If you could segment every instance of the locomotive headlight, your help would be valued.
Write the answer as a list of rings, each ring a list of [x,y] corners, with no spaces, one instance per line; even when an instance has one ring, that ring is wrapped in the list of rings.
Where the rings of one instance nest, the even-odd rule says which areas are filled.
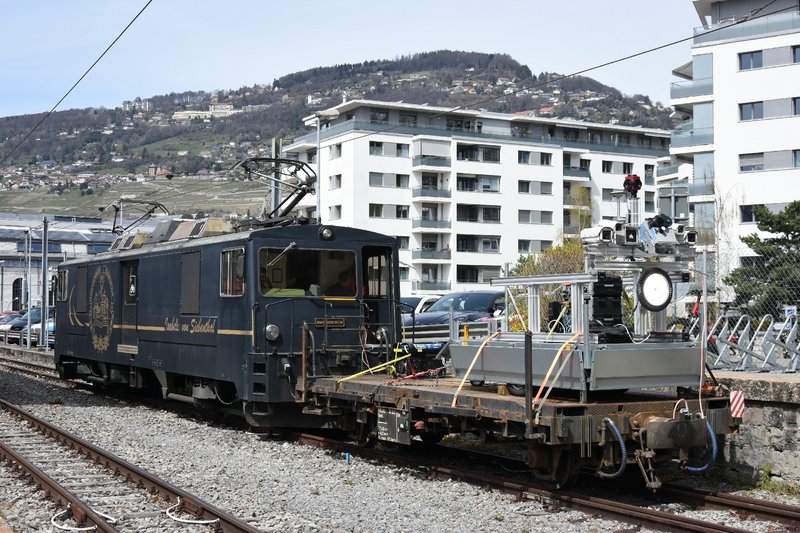
[[[268,324],[264,330],[265,336],[268,341],[273,341],[277,340],[280,335],[280,331],[278,326],[274,324]]]
[[[639,301],[645,309],[655,312],[665,309],[672,299],[673,292],[673,288],[671,280],[666,272],[659,268],[647,268],[642,271],[636,285],[636,293]]]
[[[328,227],[322,227],[319,232],[319,234],[322,240],[332,240],[334,237],[334,233],[332,229]]]

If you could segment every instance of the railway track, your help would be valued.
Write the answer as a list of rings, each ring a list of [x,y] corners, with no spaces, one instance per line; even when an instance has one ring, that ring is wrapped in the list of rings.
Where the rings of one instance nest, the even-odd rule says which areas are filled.
[[[243,521],[127,462],[0,399],[0,455],[16,469],[24,472],[64,510],[52,517],[51,522],[57,528],[89,527],[103,532],[126,531],[196,531],[255,532],[259,530]]]
[[[610,497],[598,497],[579,491],[550,490],[532,482],[486,473],[491,469],[486,465],[499,459],[495,456],[467,451],[463,455],[473,462],[477,456],[484,456],[484,461],[475,468],[442,466],[439,460],[403,453],[395,453],[382,450],[362,448],[356,445],[311,434],[295,434],[291,437],[298,442],[407,467],[424,469],[432,479],[449,478],[491,488],[523,498],[533,499],[546,504],[549,509],[569,508],[593,514],[598,514],[625,522],[657,529],[709,533],[743,533],[751,530],[651,509],[646,506],[622,502]],[[779,524],[791,530],[796,530],[800,521],[800,508],[783,504],[723,493],[668,485],[664,487],[655,494],[648,493],[645,498],[658,498],[661,503],[665,501],[679,501],[699,507],[711,509],[722,509],[740,516],[758,518]],[[523,471],[528,467],[521,461],[504,458],[500,460],[506,470]],[[448,447],[447,454],[451,456],[461,454],[458,449]],[[630,492],[630,487],[621,487],[621,493]],[[770,530],[777,531],[783,530],[778,526]]]
[[[23,360],[5,355],[0,355],[0,365],[8,369],[13,370],[29,375],[54,379],[61,381],[59,374],[53,365],[49,365]]]
[[[549,490],[520,476],[515,479],[503,474],[491,475],[486,472],[492,469],[485,465],[501,463],[506,471],[526,471],[528,467],[521,461],[475,451],[449,447],[438,457],[404,453],[392,453],[385,450],[363,448],[351,443],[310,434],[286,433],[286,437],[297,442],[347,453],[369,459],[425,470],[431,478],[452,478],[513,494],[521,498],[529,498],[544,502],[551,508],[566,507],[590,513],[597,513],[623,521],[662,529],[703,532],[739,532],[747,530],[650,509],[646,505],[626,504],[613,499],[594,496],[579,492]],[[800,525],[800,508],[783,504],[708,490],[688,488],[665,484],[656,494],[638,493],[639,497],[651,502],[656,499],[661,503],[667,501],[680,502],[699,508],[722,509],[740,516],[763,519],[796,530]],[[18,361],[6,356],[0,356],[0,365],[28,374],[58,379],[54,368],[34,363]],[[462,456],[461,463],[481,464],[485,466],[478,469],[467,469],[456,466],[442,466],[442,459],[445,455],[452,459],[458,455]],[[620,484],[619,492],[630,492],[630,488]],[[178,497],[167,497],[172,502]],[[607,480],[606,486],[613,485]]]

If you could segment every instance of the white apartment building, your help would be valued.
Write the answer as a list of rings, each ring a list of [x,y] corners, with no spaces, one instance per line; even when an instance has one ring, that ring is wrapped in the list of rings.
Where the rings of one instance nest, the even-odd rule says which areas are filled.
[[[641,213],[654,215],[656,207],[655,161],[668,155],[669,131],[469,110],[459,110],[406,103],[354,100],[307,117],[305,123],[321,130],[299,137],[283,149],[286,155],[319,167],[322,223],[366,228],[399,238],[403,294],[410,294],[486,288],[491,278],[500,276],[516,264],[521,255],[537,253],[560,241],[564,235],[578,234],[578,210],[591,208],[593,222],[617,217],[617,204],[610,193],[621,190],[625,174],[639,174],[644,184],[640,195]],[[587,188],[592,204],[573,205],[576,188]],[[307,216],[315,216],[314,197],[299,207]],[[317,163],[318,142],[321,156]]]
[[[716,278],[723,302],[733,298],[720,282],[726,274],[754,255],[740,240],[740,236],[758,233],[752,207],[760,203],[777,212],[800,196],[800,17],[798,0],[693,0],[702,26],[695,29],[691,61],[672,72],[685,80],[671,85],[671,104],[686,121],[672,133],[669,163],[657,169],[659,183],[668,185],[659,189],[659,203],[661,211],[679,218],[691,216],[691,222],[699,231],[699,239],[716,250]]]

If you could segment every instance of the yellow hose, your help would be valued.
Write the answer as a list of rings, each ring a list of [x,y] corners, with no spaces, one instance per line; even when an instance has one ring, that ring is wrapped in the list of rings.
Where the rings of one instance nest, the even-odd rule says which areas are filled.
[[[451,405],[451,407],[456,407],[457,399],[460,392],[468,378],[469,375],[474,366],[483,350],[490,340],[500,334],[502,332],[497,331],[485,339],[480,346],[459,385],[454,395]]]
[[[402,360],[411,357],[411,354],[406,354],[406,355],[399,357],[387,362],[380,364],[344,378],[337,380],[337,384],[342,382],[356,378],[369,373],[373,373]]]

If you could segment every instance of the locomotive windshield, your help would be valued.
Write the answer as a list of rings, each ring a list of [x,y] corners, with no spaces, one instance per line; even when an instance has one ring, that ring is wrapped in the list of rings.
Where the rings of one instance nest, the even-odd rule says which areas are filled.
[[[326,296],[353,297],[357,296],[356,267],[356,256],[353,251],[337,250],[314,250],[290,248],[261,248],[259,252],[259,270],[260,276],[259,289],[262,295],[291,297],[304,296]]]

